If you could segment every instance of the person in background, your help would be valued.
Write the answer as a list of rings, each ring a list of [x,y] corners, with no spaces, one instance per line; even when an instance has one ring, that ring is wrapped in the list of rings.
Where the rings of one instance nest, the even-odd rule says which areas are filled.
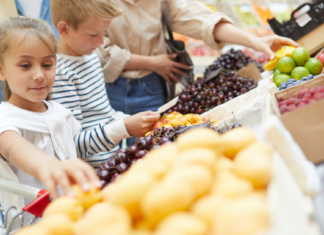
[[[56,77],[52,92],[53,100],[58,102],[70,110],[82,126],[82,130],[75,137],[75,142],[78,156],[96,168],[102,162],[115,155],[115,151],[119,148],[118,143],[123,139],[132,136],[142,136],[151,129],[154,124],[161,116],[157,113],[150,111],[138,113],[132,116],[126,115],[121,112],[116,112],[111,106],[106,92],[104,78],[101,65],[98,56],[93,52],[97,47],[103,43],[103,36],[112,19],[124,13],[122,10],[110,0],[51,0],[52,20],[56,27],[60,35],[58,46]]]
[[[173,61],[176,55],[167,55],[161,21],[161,0],[113,0],[123,8],[126,13],[112,20],[107,31],[108,38],[97,52],[101,60],[105,78],[108,97],[113,108],[128,114],[132,114],[148,110],[156,110],[164,104],[164,94],[163,80],[172,83],[179,82],[175,74],[183,74],[182,69],[189,69],[186,65],[180,64]],[[167,0],[170,11],[173,31],[193,38],[202,40],[213,49],[220,50],[227,43],[238,44],[264,52],[270,56],[274,56],[273,50],[277,50],[283,45],[299,46],[289,38],[280,37],[275,35],[261,38],[252,35],[234,26],[231,19],[221,12],[213,12],[202,3],[197,1],[189,2],[185,0]]]
[[[0,81],[0,101],[1,103],[4,99],[4,85],[2,81]]]
[[[58,40],[59,36],[59,35],[51,20],[50,1],[51,0],[15,0],[16,6],[19,14],[29,18],[40,19],[47,21],[51,27],[54,33],[57,40]]]

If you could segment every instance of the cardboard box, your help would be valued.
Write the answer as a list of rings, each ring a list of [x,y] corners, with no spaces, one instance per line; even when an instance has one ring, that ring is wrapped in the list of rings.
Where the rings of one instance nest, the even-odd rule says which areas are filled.
[[[273,97],[272,104],[275,114],[279,116],[282,122],[306,155],[307,159],[316,164],[317,163],[324,161],[324,99],[320,100],[315,103],[311,104],[293,111],[285,113],[281,116],[278,106],[278,99],[282,98],[286,100],[291,97],[295,97],[301,89],[316,88],[314,87],[324,86],[324,76],[323,74],[311,80],[276,93]]]

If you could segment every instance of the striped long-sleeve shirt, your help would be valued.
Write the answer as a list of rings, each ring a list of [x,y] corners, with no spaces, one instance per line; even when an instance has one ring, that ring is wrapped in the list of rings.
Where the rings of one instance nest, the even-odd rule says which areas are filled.
[[[78,120],[82,127],[81,132],[77,134],[74,138],[78,156],[82,159],[88,162],[95,167],[103,161],[113,156],[114,152],[118,149],[118,143],[124,138],[130,137],[125,127],[123,118],[128,116],[120,112],[116,112],[110,105],[106,91],[103,74],[99,59],[96,54],[92,53],[91,55],[77,57],[57,54],[56,77],[52,92],[53,99],[72,111],[74,117]]]

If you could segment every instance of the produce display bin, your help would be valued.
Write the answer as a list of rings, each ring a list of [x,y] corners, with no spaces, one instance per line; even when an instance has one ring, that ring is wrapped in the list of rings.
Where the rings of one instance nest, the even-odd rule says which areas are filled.
[[[307,3],[300,5],[296,10],[292,12],[290,20],[284,23],[280,24],[275,18],[271,19],[267,19],[271,27],[276,34],[293,39],[301,46],[305,47],[309,52],[311,54],[315,53],[318,50],[324,45],[324,41],[321,36],[324,28],[324,0],[320,0],[313,4]]]
[[[281,114],[279,110],[278,101],[279,98],[286,100],[291,97],[295,97],[300,90],[304,89],[313,88],[321,86],[324,86],[324,73],[311,80],[295,86],[289,88],[276,93],[271,97],[271,108],[273,109],[273,113],[280,117],[280,119],[298,144],[306,155],[307,159],[314,163],[319,163],[324,161],[324,139],[323,141],[324,125],[323,121],[324,119],[324,99],[317,101],[317,102],[287,113]]]

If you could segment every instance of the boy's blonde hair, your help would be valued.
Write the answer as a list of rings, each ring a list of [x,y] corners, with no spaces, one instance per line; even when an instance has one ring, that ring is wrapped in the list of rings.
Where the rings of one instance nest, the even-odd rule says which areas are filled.
[[[46,47],[50,52],[52,56],[56,59],[56,53],[57,49],[56,40],[53,32],[51,28],[47,22],[41,20],[28,18],[16,17],[12,17],[0,25],[0,64],[4,65],[3,64],[5,55],[11,49],[20,45],[24,41],[31,36],[37,39],[46,46]],[[4,98],[7,102],[11,96],[11,91],[7,81],[4,81]],[[17,37],[19,39],[19,43],[17,45],[17,41]],[[12,42],[16,43],[14,46]],[[45,99],[48,100],[49,96]]]
[[[51,0],[51,9],[52,21],[55,27],[57,28],[59,22],[64,21],[68,23],[72,28],[76,30],[80,24],[84,23],[88,18],[90,16],[95,16],[103,20],[110,21],[114,18],[122,15],[124,11],[115,3],[111,0]]]

